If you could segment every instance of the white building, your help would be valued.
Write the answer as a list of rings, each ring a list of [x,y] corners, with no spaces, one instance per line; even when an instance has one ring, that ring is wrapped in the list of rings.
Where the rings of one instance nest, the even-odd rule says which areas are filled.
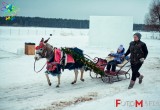
[[[133,29],[133,17],[127,16],[91,16],[90,19],[89,39],[89,42],[90,46],[96,46],[107,48],[116,48],[121,44],[123,44],[125,48],[128,48],[129,44],[129,42],[133,39],[132,35]]]

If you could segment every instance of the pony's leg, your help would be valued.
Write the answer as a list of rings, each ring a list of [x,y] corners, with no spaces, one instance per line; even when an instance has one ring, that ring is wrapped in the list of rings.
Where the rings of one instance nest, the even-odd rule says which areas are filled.
[[[78,73],[78,69],[74,69],[75,74],[75,78],[73,82],[70,84],[75,84],[77,81]]]
[[[81,75],[80,80],[84,82],[83,76],[84,70],[83,66],[81,69],[80,67]]]
[[[56,87],[59,87],[60,85],[60,75],[57,76],[58,80],[58,83]]]
[[[45,74],[47,79],[48,85],[51,86],[51,84],[48,74]]]

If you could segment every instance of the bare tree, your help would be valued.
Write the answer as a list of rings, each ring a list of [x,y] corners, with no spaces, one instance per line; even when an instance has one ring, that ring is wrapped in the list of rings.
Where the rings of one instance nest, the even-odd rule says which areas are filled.
[[[153,1],[150,6],[149,12],[150,13],[146,14],[145,19],[146,28],[149,30],[153,31],[157,31],[160,32],[160,0],[153,0]]]

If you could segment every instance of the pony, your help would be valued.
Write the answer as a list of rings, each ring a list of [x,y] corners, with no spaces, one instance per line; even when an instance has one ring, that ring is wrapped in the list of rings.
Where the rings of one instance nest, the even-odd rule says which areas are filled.
[[[51,86],[51,82],[48,74],[50,74],[54,76],[57,76],[58,80],[58,83],[56,87],[59,87],[60,85],[61,71],[65,69],[74,70],[75,75],[74,79],[75,80],[71,82],[71,84],[75,84],[77,81],[78,74],[78,70],[80,70],[81,74],[80,80],[83,82],[84,82],[83,76],[84,70],[84,64],[81,62],[79,62],[69,54],[66,54],[59,48],[54,47],[48,43],[48,42],[50,38],[49,38],[46,40],[43,39],[45,38],[42,38],[38,46],[36,46],[36,53],[34,58],[36,62],[37,61],[43,58],[46,58],[47,62],[47,68],[46,66],[47,71],[45,73],[47,74],[45,74],[47,79],[48,85]],[[71,49],[75,50],[73,51],[79,50],[81,49],[75,48],[69,48]],[[81,53],[83,57],[83,50]]]

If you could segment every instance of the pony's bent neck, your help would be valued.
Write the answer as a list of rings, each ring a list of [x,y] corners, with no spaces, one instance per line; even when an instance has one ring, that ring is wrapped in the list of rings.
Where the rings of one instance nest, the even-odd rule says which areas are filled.
[[[47,51],[46,55],[46,59],[49,60],[54,56],[54,50],[52,46],[48,44],[46,44],[46,48],[47,46],[46,51]]]

